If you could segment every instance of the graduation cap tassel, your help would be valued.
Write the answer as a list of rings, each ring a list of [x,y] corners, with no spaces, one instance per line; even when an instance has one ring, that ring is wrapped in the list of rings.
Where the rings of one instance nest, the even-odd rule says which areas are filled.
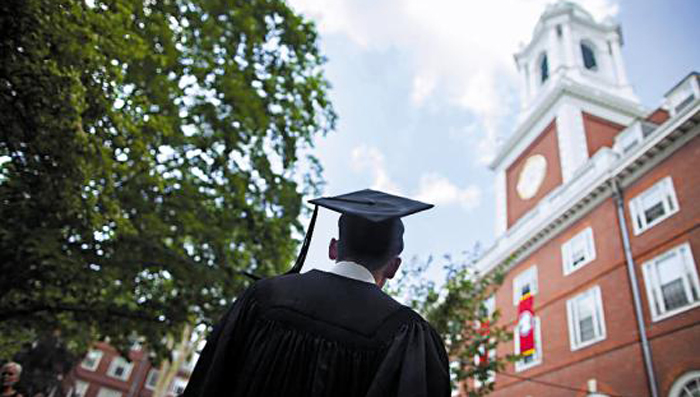
[[[317,217],[318,211],[318,206],[315,206],[305,238],[296,261],[294,265],[286,274],[300,273],[304,263],[309,248],[313,233]]]

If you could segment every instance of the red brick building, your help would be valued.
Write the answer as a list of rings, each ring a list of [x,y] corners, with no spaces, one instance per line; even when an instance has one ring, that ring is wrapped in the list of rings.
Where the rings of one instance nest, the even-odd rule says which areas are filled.
[[[497,241],[477,264],[485,273],[508,262],[505,282],[488,303],[502,312],[502,319],[514,330],[514,341],[499,347],[497,354],[520,353],[520,344],[534,342],[534,353],[495,375],[496,389],[493,396],[655,396],[684,397],[700,395],[700,164],[700,76],[693,72],[666,93],[663,106],[651,112],[640,104],[627,80],[620,50],[621,36],[619,26],[609,22],[599,23],[579,6],[562,1],[547,8],[536,26],[531,42],[514,56],[522,79],[523,107],[516,129],[490,166],[496,173]],[[534,306],[530,317],[518,311],[522,296],[531,296]]]
[[[87,354],[85,358],[71,371],[65,382],[65,388],[69,397],[151,397],[158,380],[159,372],[156,368],[152,367],[146,350],[139,348],[132,349],[129,354],[130,362],[121,356],[113,347],[106,343],[98,343]],[[183,392],[193,368],[193,363],[188,361],[180,370],[169,386],[168,391],[168,396],[177,396]]]

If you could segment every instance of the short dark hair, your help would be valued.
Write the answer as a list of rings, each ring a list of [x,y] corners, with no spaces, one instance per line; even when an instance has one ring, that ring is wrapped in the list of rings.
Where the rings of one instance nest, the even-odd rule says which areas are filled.
[[[342,214],[339,220],[338,260],[350,260],[356,262],[373,271],[385,265],[388,260],[402,252],[403,248],[403,237],[404,227],[399,217],[381,222],[372,222],[357,216]]]

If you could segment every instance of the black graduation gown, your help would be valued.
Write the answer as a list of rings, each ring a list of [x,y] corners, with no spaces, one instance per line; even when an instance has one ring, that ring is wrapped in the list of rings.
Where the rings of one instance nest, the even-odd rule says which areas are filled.
[[[184,397],[225,396],[245,397],[254,396],[319,396],[417,397],[450,396],[450,389],[447,354],[440,338],[431,326],[411,309],[400,304],[384,293],[375,285],[316,270],[307,273],[287,275],[261,280],[250,287],[236,301],[210,335],[184,393]]]

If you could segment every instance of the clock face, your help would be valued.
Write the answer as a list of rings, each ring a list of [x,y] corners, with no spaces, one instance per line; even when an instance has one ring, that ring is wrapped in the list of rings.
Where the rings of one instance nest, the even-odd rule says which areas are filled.
[[[521,199],[526,200],[534,197],[541,186],[544,180],[546,174],[547,164],[545,157],[539,154],[535,154],[527,159],[519,175],[516,187],[517,192]]]

